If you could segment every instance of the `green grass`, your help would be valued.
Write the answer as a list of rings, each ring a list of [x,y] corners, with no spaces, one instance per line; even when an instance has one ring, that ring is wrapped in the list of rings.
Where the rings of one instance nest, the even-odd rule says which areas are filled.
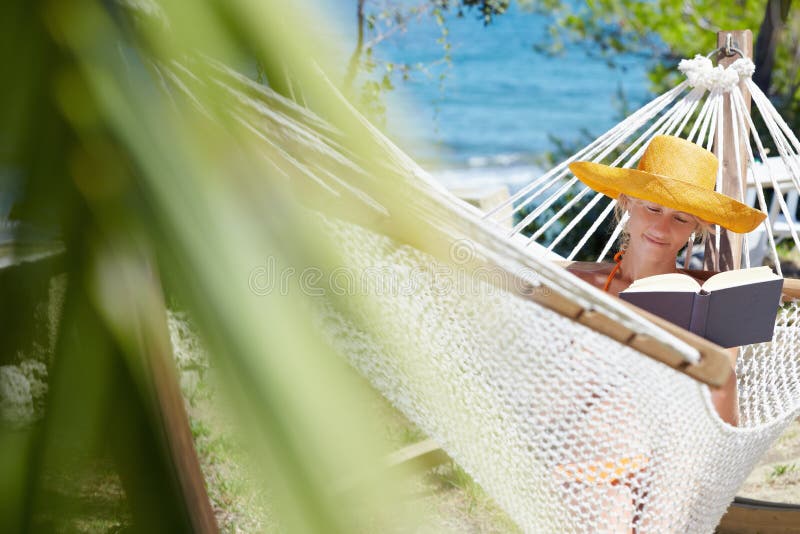
[[[793,463],[791,464],[780,464],[773,466],[772,470],[769,476],[771,478],[776,478],[797,470],[797,465]]]
[[[441,469],[434,470],[431,475],[432,478],[446,487],[457,489],[463,492],[466,498],[468,509],[471,513],[475,510],[481,500],[486,498],[482,489],[474,481],[470,475],[454,462],[450,462]]]
[[[269,488],[252,477],[248,467],[246,450],[233,432],[215,384],[215,370],[189,328],[186,316],[170,314],[170,325],[177,369],[188,412],[191,433],[205,479],[207,491],[221,532],[279,532],[283,531],[271,508]],[[451,461],[412,475],[400,507],[422,516],[415,528],[399,527],[391,532],[453,532],[512,533],[520,530],[463,468]],[[83,461],[80,451],[76,451],[74,465],[59,466],[59,471],[46,473],[45,482],[49,500],[59,506],[37,519],[37,524],[49,532],[122,532],[132,528],[132,519],[120,479],[111,460]],[[425,434],[376,391],[363,409],[375,413],[384,423],[385,440],[390,450],[396,450],[428,438]],[[186,373],[195,373],[192,380],[184,380]]]
[[[221,531],[226,532],[274,532],[279,530],[267,506],[266,494],[247,473],[243,448],[219,420],[219,414],[213,405],[214,396],[209,396],[207,402],[196,402],[190,406],[189,415],[191,428],[197,453],[206,482],[207,491]]]
[[[794,242],[790,239],[786,239],[776,244],[776,249],[778,253],[779,257],[782,261],[798,261],[798,256]]]
[[[132,520],[120,479],[110,459],[99,459],[95,457],[89,460],[79,451],[75,451],[74,460],[70,465],[61,465],[58,469],[44,472],[42,498],[47,500],[48,505],[35,519],[34,528],[39,531],[73,533],[122,532],[130,528]]]

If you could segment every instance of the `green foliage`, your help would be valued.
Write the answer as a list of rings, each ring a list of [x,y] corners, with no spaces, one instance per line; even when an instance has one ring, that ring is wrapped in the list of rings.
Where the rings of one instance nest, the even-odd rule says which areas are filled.
[[[565,2],[558,0],[520,0],[520,4],[528,9],[546,14],[552,18],[549,37],[537,44],[537,50],[552,54],[562,53],[566,42],[585,46],[589,54],[605,59],[610,65],[619,66],[619,53],[636,54],[648,60],[651,89],[656,95],[677,84],[683,77],[675,68],[681,59],[709,53],[717,48],[716,32],[726,30],[751,29],[756,40],[764,18],[767,0],[743,2],[736,0],[701,0],[690,2],[679,0],[659,0],[651,2],[641,2],[637,0],[592,0],[585,3]],[[769,88],[765,91],[790,125],[798,128],[798,89],[800,85],[800,17],[789,16],[782,31],[777,34],[776,57]]]
[[[563,2],[559,0],[520,0],[521,4],[531,10],[542,12],[552,16],[555,40],[552,51],[561,51],[565,42],[586,44],[589,51],[616,64],[614,55],[620,52],[638,53],[652,58],[656,63],[667,59],[676,60],[716,48],[716,31],[723,29],[757,28],[763,15],[764,1],[746,4],[734,1],[716,2],[705,0],[688,4],[680,0],[659,0],[652,2],[639,2],[631,0],[594,0],[584,3]]]
[[[429,474],[431,481],[439,487],[441,492],[456,490],[464,495],[464,506],[468,515],[473,515],[476,510],[483,510],[484,514],[488,513],[492,516],[493,524],[483,526],[487,530],[481,529],[482,532],[493,532],[516,533],[520,532],[519,527],[510,520],[485,493],[481,487],[455,462],[448,462],[433,469]]]
[[[780,256],[783,257],[789,256],[795,248],[794,241],[787,239],[776,243],[776,248]]]
[[[570,254],[579,241],[601,214],[608,204],[608,200],[603,199],[594,206],[590,210],[552,250],[565,258]],[[598,258],[614,226],[613,215],[609,214],[594,235],[581,249],[573,259],[577,261],[593,261]],[[536,241],[546,246],[554,240],[560,232],[581,210],[584,205],[593,197],[594,193],[590,192],[582,197],[576,206],[560,215],[556,223],[551,226]],[[526,235],[531,235],[545,222],[554,216],[571,200],[577,195],[574,190],[562,195],[535,220],[521,231]],[[519,213],[518,220],[521,220],[535,208],[526,207]]]
[[[457,12],[457,16],[464,16],[464,12],[465,8],[477,11],[479,20],[482,20],[486,25],[490,24],[495,16],[503,14],[508,8],[511,0],[435,0],[445,9],[454,8]]]
[[[478,494],[481,490],[475,483],[471,477],[457,464],[453,462],[449,462],[448,464],[439,469],[435,475],[442,484],[467,491],[470,497],[472,507],[477,499]]]
[[[225,416],[239,443],[245,443],[249,474],[271,492],[280,524],[299,532],[352,532],[392,507],[391,475],[345,494],[330,489],[352,472],[380,467],[386,449],[374,441],[380,425],[363,413],[357,376],[314,330],[309,296],[298,293],[257,295],[247,283],[251,271],[267,255],[287,265],[331,265],[337,254],[289,191],[307,177],[304,164],[326,151],[351,155],[374,176],[385,156],[322,79],[315,66],[329,67],[325,48],[303,29],[323,23],[300,3],[230,1],[51,2],[5,1],[0,19],[0,52],[6,76],[0,107],[0,170],[19,175],[23,193],[12,211],[13,219],[57,226],[63,245],[57,272],[65,272],[68,284],[59,312],[44,417],[21,431],[0,426],[0,522],[6,531],[57,530],[82,503],[51,494],[46,475],[68,464],[76,449],[93,458],[111,455],[123,481],[136,532],[194,532],[202,497],[202,479],[196,479],[189,499],[184,477],[195,453],[188,442],[169,438],[191,437],[180,397],[163,395],[172,383],[170,342],[162,288],[180,302],[215,359],[219,392],[226,400]],[[250,69],[255,61],[270,84],[315,102],[316,115],[303,125],[295,117],[304,112],[276,97],[258,100],[222,84],[219,66]],[[19,332],[35,332],[37,320],[29,305],[45,285],[25,266],[13,292],[2,284],[3,307]],[[208,454],[228,455],[227,443],[209,441],[208,427],[195,423],[194,436]],[[301,198],[313,205],[332,201],[329,192],[309,187]],[[188,358],[178,365],[203,379],[206,365]],[[3,262],[20,259],[14,240],[0,252]],[[3,364],[15,360],[9,340],[1,345]],[[333,131],[342,135],[335,149],[321,141]],[[345,197],[347,213],[358,214],[363,205]],[[325,111],[330,128],[313,120]],[[204,401],[205,392],[199,390],[192,401]]]
[[[575,138],[566,140],[553,135],[548,136],[550,143],[556,148],[541,155],[538,162],[543,168],[552,168],[594,140],[596,134],[586,129],[581,129]],[[572,229],[553,249],[558,254],[565,257],[569,255],[581,239],[600,216],[610,200],[602,198]],[[613,212],[606,216],[605,221],[595,232],[592,238],[587,241],[573,259],[577,261],[593,261],[597,259],[611,234],[615,225]],[[559,215],[557,221],[546,230],[536,241],[546,246],[552,242],[566,225],[573,221],[587,203],[594,197],[595,193],[590,191],[570,209]],[[552,218],[578,194],[581,189],[574,186],[561,195],[541,214],[537,218],[522,229],[523,234],[530,236]],[[538,204],[522,208],[516,217],[515,225],[536,209]],[[623,143],[609,153],[608,158],[614,161],[629,147]],[[540,202],[544,201],[565,182],[561,182],[550,188],[549,193],[539,196]],[[627,102],[622,97],[618,100],[620,109],[625,109]]]
[[[794,471],[798,469],[796,464],[779,464],[774,466],[768,477],[770,478],[777,478]]]

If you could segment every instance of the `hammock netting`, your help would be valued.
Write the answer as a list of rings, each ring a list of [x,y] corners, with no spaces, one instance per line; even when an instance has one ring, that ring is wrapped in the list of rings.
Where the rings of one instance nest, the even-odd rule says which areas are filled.
[[[532,532],[625,532],[634,526],[641,532],[712,532],[753,465],[798,412],[798,360],[795,353],[776,349],[797,347],[797,327],[781,325],[774,343],[748,347],[740,357],[739,379],[742,426],[733,427],[722,422],[711,405],[709,388],[607,337],[489,282],[475,282],[466,293],[441,291],[443,287],[458,287],[459,274],[429,255],[358,226],[336,222],[326,227],[346,252],[347,266],[358,276],[376,269],[393,273],[395,286],[414,289],[387,294],[371,293],[370,305],[342,309],[326,306],[320,323],[332,342],[392,403],[424,430],[496,500],[524,530]],[[785,316],[790,325],[799,309],[792,305]]]
[[[799,306],[789,303],[780,311],[773,342],[743,347],[737,365],[741,426],[724,424],[713,408],[708,387],[610,337],[558,313],[528,297],[515,281],[531,290],[568,298],[588,310],[598,311],[636,333],[645,334],[680,353],[687,362],[697,362],[699,352],[544,258],[555,242],[537,243],[546,228],[568,216],[577,221],[599,203],[605,216],[594,221],[581,246],[600,228],[608,227],[611,202],[582,188],[569,196],[569,189],[580,186],[565,167],[573,159],[588,159],[626,166],[634,165],[650,137],[659,133],[689,134],[689,138],[710,147],[722,125],[723,96],[732,95],[733,109],[741,112],[739,82],[747,86],[798,186],[795,158],[800,145],[750,79],[752,63],[743,62],[724,70],[698,58],[682,65],[688,79],[513,196],[507,206],[526,211],[512,232],[491,220],[504,206],[486,215],[449,194],[364,120],[363,125],[383,153],[384,176],[375,176],[341,148],[339,133],[310,111],[220,66],[214,80],[199,81],[178,64],[158,67],[175,92],[190,94],[193,83],[214,83],[235,95],[238,105],[229,111],[264,143],[276,168],[330,195],[332,205],[343,198],[368,208],[377,221],[398,219],[419,221],[432,238],[451,244],[447,255],[432,254],[414,241],[334,211],[310,210],[309,215],[341,253],[341,264],[359,297],[319,298],[318,325],[332,345],[390,401],[462,466],[525,532],[712,532],[756,461],[800,411],[800,363],[797,352]],[[739,139],[747,138],[750,114],[733,112],[733,124],[740,125]],[[748,148],[739,155],[750,170],[757,163]],[[560,241],[576,227],[566,223],[554,240]],[[566,194],[571,200],[555,211],[547,209]],[[758,183],[760,207],[765,210],[764,194]],[[531,236],[522,232],[533,224],[537,228]],[[381,183],[394,185],[387,194]]]

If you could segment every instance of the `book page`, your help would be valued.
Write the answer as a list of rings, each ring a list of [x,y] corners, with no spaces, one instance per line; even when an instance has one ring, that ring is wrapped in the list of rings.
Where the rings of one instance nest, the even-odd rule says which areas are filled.
[[[699,292],[701,288],[700,284],[690,276],[679,273],[668,273],[666,274],[656,275],[639,279],[633,282],[624,292],[659,291],[676,291]]]
[[[709,292],[730,287],[745,285],[752,283],[770,280],[781,278],[773,273],[771,268],[767,266],[727,271],[716,274],[704,282],[702,289]]]

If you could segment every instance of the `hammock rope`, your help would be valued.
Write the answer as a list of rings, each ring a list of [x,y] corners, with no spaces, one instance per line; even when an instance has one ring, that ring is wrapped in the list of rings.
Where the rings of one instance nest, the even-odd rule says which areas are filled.
[[[636,312],[544,258],[602,203],[583,188],[544,222],[552,228],[561,217],[580,210],[549,243],[538,242],[549,234],[535,223],[560,197],[576,188],[566,166],[579,158],[602,162],[618,150],[617,163],[634,166],[652,134],[686,132],[710,148],[723,130],[723,98],[730,93],[732,123],[739,126],[739,141],[752,135],[762,162],[766,157],[737,85],[748,76],[746,65],[721,70],[696,58],[681,65],[687,78],[486,214],[452,196],[330,88],[382,152],[379,163],[386,175],[374,176],[346,147],[341,133],[310,111],[218,64],[212,80],[202,81],[175,65],[157,66],[172,90],[203,106],[192,94],[194,84],[213,83],[234,95],[234,117],[263,147],[272,164],[289,180],[311,184],[326,201],[308,215],[341,253],[342,263],[358,281],[383,272],[386,290],[369,291],[366,299],[317,298],[319,330],[364,377],[474,478],[523,530],[530,532],[712,532],[755,462],[800,410],[800,307],[792,303],[780,312],[773,342],[743,347],[736,367],[740,399],[740,428],[724,424],[713,408],[708,387],[691,377],[730,366],[724,352]],[[772,135],[797,188],[799,142],[773,113],[765,97],[745,81]],[[726,146],[747,161],[759,207],[768,210],[762,183],[755,175],[756,162],[748,142],[744,154]],[[572,260],[597,232],[615,205],[610,201],[568,255]],[[521,220],[511,235],[496,222],[511,205]],[[623,216],[597,260],[607,256],[627,217]],[[425,232],[405,233],[397,220],[416,222]],[[369,208],[370,217],[359,218],[350,201]],[[769,182],[780,197],[779,181],[770,168]],[[765,223],[767,238],[776,258],[774,235]],[[779,201],[781,211],[791,225],[787,204]],[[532,223],[535,239],[522,232]],[[531,215],[518,214],[533,205]]]
[[[584,252],[584,248],[605,224],[616,202],[598,193],[592,193],[565,170],[567,164],[578,158],[600,162],[617,148],[622,153],[607,164],[628,168],[637,163],[652,136],[663,134],[678,135],[690,128],[686,138],[716,152],[723,159],[726,148],[716,141],[724,129],[725,102],[728,98],[734,141],[732,150],[737,162],[736,176],[741,180],[744,157],[750,176],[758,165],[747,143],[739,143],[752,136],[760,161],[767,161],[767,156],[749,113],[739,84],[743,83],[748,89],[778,150],[793,187],[800,190],[800,160],[797,156],[800,143],[763,94],[751,80],[753,70],[752,61],[739,59],[727,68],[713,67],[709,59],[698,56],[691,60],[683,60],[678,67],[688,78],[673,89],[656,98],[586,147],[530,184],[538,187],[524,187],[497,208],[485,213],[484,218],[491,220],[512,202],[514,214],[529,210],[512,229],[509,236],[529,245],[542,245],[547,252],[557,252],[557,247],[568,239],[586,217],[595,214],[584,233],[571,240],[577,244],[564,253],[567,260],[573,260]],[[775,192],[776,209],[789,224],[789,237],[800,247],[793,216],[784,197],[785,193],[768,166],[769,182]],[[621,233],[623,223],[617,223],[595,261],[604,261]],[[777,272],[782,274],[771,227],[765,223],[766,241]],[[754,183],[759,208],[766,211],[763,184]],[[750,266],[750,236],[743,236],[744,266]],[[719,249],[721,233],[715,231],[714,240]],[[719,167],[717,189],[721,187],[722,171]],[[744,189],[738,192],[740,202],[745,202]],[[741,153],[740,144],[746,145],[746,155]],[[550,193],[543,201],[539,198],[546,192]],[[526,234],[528,228],[535,228],[530,234]],[[599,206],[604,207],[596,214]]]

